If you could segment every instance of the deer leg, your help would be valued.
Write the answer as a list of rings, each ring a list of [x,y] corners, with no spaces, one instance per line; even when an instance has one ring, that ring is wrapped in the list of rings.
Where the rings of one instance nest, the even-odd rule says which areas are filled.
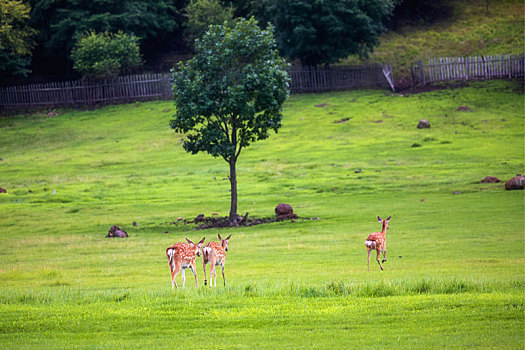
[[[181,268],[181,272],[183,284],[183,290],[185,287],[185,268]]]
[[[382,250],[383,256],[382,264],[383,263],[387,261],[386,256],[386,250]]]
[[[213,287],[213,275],[215,268],[214,263],[213,265],[213,261],[210,266],[210,287]]]
[[[172,271],[172,288],[173,290],[174,286],[178,289],[178,286],[175,280],[176,275],[178,274],[181,268],[180,264],[178,264],[174,262]]]
[[[222,271],[223,281],[225,287],[225,278],[224,269],[224,265],[221,265]]]
[[[194,265],[190,265],[190,268],[194,275],[196,284],[196,287],[198,287],[198,281],[196,273],[196,267]]]
[[[206,272],[206,263],[203,263],[204,275],[204,283],[205,287],[207,285]]]
[[[376,259],[382,271],[383,269],[383,267],[381,263],[379,258],[380,254],[380,250],[378,249],[376,249],[377,254]]]
[[[369,266],[370,256],[371,250],[369,249],[367,249],[368,257],[367,262],[368,272],[369,270]]]
[[[214,267],[214,272],[213,270],[214,278],[214,287],[216,287],[216,278],[217,280],[216,275],[216,267]]]

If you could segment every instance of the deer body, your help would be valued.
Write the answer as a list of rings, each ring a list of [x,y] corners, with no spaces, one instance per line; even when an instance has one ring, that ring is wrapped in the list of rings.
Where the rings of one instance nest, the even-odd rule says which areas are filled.
[[[379,259],[380,252],[383,254],[383,258],[382,263],[386,262],[386,231],[388,228],[388,223],[391,217],[390,215],[386,220],[382,220],[378,215],[378,220],[382,225],[382,232],[375,232],[370,234],[365,242],[365,245],[367,249],[368,258],[367,262],[368,270],[369,271],[370,254],[372,249],[376,250],[377,255],[376,259],[382,271],[383,267]]]
[[[200,256],[200,250],[203,243],[204,243],[205,237],[198,243],[196,244],[186,238],[188,243],[177,243],[167,248],[166,253],[171,273],[172,285],[172,289],[178,286],[175,280],[176,275],[181,272],[183,284],[183,289],[185,286],[185,269],[189,267],[195,276],[196,286],[198,286],[195,263],[196,256]]]
[[[223,240],[219,233],[218,237],[221,243],[213,242],[209,242],[206,246],[202,248],[203,266],[205,279],[204,281],[205,285],[207,284],[206,275],[206,264],[210,263],[210,286],[216,286],[216,273],[215,266],[221,266],[224,286],[225,286],[225,276],[224,272],[226,255],[225,251],[228,251],[228,245],[231,235]]]

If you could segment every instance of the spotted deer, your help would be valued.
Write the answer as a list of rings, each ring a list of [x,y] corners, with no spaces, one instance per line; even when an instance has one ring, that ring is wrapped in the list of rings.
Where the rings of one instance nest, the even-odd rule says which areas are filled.
[[[222,237],[218,233],[218,237],[221,243],[213,242],[209,242],[206,246],[202,248],[203,266],[205,279],[204,280],[204,284],[207,285],[206,274],[206,264],[210,262],[210,286],[216,286],[216,272],[215,267],[220,265],[222,269],[223,281],[225,287],[225,276],[224,272],[226,255],[225,251],[228,251],[228,246],[231,235],[230,235],[225,239],[220,238]]]
[[[166,249],[166,253],[171,273],[172,285],[172,289],[178,286],[175,280],[176,275],[180,272],[182,273],[183,289],[185,286],[185,269],[189,267],[195,276],[196,286],[198,286],[195,263],[196,256],[200,256],[201,248],[205,240],[205,236],[200,242],[196,244],[186,238],[187,243],[176,243]]]
[[[382,271],[383,267],[379,259],[380,252],[382,252],[383,256],[382,264],[386,261],[386,231],[388,228],[388,224],[392,216],[389,216],[386,220],[382,220],[378,215],[378,220],[382,225],[382,232],[375,232],[370,234],[365,242],[365,247],[366,245],[368,256],[367,264],[369,272],[369,268],[370,256],[371,250],[375,249],[377,253],[376,259]]]

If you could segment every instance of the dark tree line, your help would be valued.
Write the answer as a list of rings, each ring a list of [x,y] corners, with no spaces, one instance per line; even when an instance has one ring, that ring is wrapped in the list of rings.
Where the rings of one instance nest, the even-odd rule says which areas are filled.
[[[111,36],[118,33],[130,35],[137,40],[146,70],[152,69],[151,63],[164,54],[176,52],[193,52],[194,39],[200,37],[206,30],[209,24],[233,24],[235,19],[255,17],[259,23],[272,23],[279,52],[289,60],[312,66],[330,64],[351,54],[366,56],[378,45],[379,36],[389,28],[411,21],[432,21],[451,14],[446,1],[437,2],[429,0],[154,0],[97,0],[90,1],[68,0],[0,0],[0,78],[4,83],[18,76],[27,75],[31,70],[33,80],[38,76],[55,79],[75,77],[80,74],[73,69],[72,51],[80,39],[93,32]]]

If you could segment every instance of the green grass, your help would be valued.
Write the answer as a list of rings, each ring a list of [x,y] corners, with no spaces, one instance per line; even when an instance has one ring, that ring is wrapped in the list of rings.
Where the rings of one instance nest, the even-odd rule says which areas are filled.
[[[107,107],[93,111],[60,111],[57,118],[38,113],[0,118],[0,186],[8,190],[0,196],[0,348],[8,348],[317,348],[524,348],[524,327],[524,191],[504,191],[504,184],[480,184],[485,175],[497,176],[504,181],[524,171],[524,100],[518,83],[492,81],[455,89],[403,96],[375,90],[292,96],[285,105],[283,127],[268,139],[245,149],[238,162],[239,211],[254,216],[271,216],[278,202],[290,203],[302,220],[220,230],[193,230],[193,225],[173,224],[179,216],[189,219],[201,213],[227,215],[229,208],[228,164],[206,155],[191,156],[182,150],[181,137],[168,128],[174,108],[171,102],[151,102]],[[226,269],[227,287],[205,288],[201,263],[196,264],[200,287],[196,288],[189,270],[185,290],[172,291],[164,248],[185,238],[216,240],[217,233],[232,234]],[[387,237],[387,261],[382,272],[372,258],[370,273],[366,271],[366,234],[380,229],[376,216],[392,216]],[[128,239],[110,239],[103,237],[114,223],[131,234]],[[415,128],[421,118],[431,121],[431,129]],[[471,108],[470,112],[456,111],[461,104]],[[347,123],[334,123],[348,117]]]
[[[489,13],[486,12],[487,0],[453,0],[449,1],[454,9],[452,17],[429,25],[418,25],[408,26],[386,33],[381,37],[379,45],[368,61],[373,62],[389,62],[394,69],[394,77],[397,79],[410,77],[410,70],[411,64],[421,60],[425,61],[429,58],[511,54],[523,54],[525,43],[523,32],[523,22],[524,6],[523,1],[509,0],[489,1]],[[350,57],[342,63],[357,63],[361,61],[358,57]]]

